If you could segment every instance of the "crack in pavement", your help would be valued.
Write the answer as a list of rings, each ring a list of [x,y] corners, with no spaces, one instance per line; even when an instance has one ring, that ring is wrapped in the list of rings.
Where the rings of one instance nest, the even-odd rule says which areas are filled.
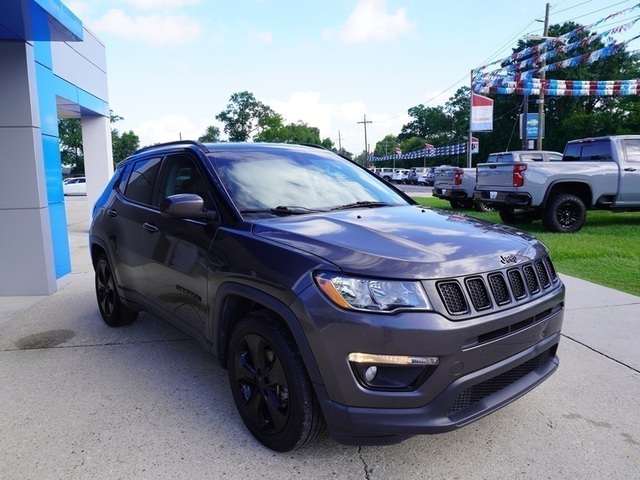
[[[366,480],[371,480],[370,473],[370,469],[369,471],[368,466],[362,454],[362,446],[358,446],[358,453],[359,457],[362,462],[364,467],[365,477]]]
[[[612,357],[588,345],[587,344],[569,336],[563,333],[562,332],[562,337],[566,338],[594,352],[627,368],[635,372],[640,374],[640,370],[634,367]]]

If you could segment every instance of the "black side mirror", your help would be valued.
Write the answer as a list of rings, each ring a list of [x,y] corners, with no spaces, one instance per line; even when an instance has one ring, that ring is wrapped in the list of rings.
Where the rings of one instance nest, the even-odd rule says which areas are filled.
[[[204,207],[204,200],[198,195],[188,193],[190,194],[178,194],[167,197],[162,201],[160,210],[162,216],[167,218],[190,219],[204,219],[209,217],[209,212],[206,211]]]

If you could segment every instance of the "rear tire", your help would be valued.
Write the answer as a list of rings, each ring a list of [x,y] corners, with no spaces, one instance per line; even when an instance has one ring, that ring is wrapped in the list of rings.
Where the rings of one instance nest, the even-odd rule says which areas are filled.
[[[495,207],[492,206],[492,205],[476,201],[475,200],[473,207],[475,211],[480,212],[490,212],[495,211]]]
[[[586,217],[586,207],[580,198],[572,194],[559,194],[551,197],[542,214],[542,221],[544,226],[548,231],[562,233],[573,233],[579,231],[585,223]]]
[[[499,211],[500,218],[503,223],[508,225],[519,224],[528,224],[532,223],[535,218],[534,212],[528,212],[514,213],[511,209],[507,208],[501,208]]]
[[[257,440],[270,449],[280,452],[294,450],[312,442],[323,432],[325,425],[321,410],[302,360],[294,341],[287,329],[269,311],[258,311],[248,315],[238,323],[230,337],[228,355],[228,369],[230,385],[235,404],[244,423]]]
[[[105,323],[112,327],[116,327],[128,325],[134,322],[138,315],[138,312],[131,310],[124,305],[121,300],[116,287],[112,269],[104,253],[98,259],[95,266],[95,289],[100,313]]]

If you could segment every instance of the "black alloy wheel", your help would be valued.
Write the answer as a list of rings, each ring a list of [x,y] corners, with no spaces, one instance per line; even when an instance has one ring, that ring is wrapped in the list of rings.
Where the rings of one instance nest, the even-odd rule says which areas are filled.
[[[123,305],[116,288],[115,281],[111,267],[105,255],[101,255],[95,265],[95,287],[99,310],[103,319],[107,325],[114,327],[122,326],[130,324],[136,319],[138,312],[133,311]]]
[[[238,325],[231,336],[228,355],[229,378],[233,396],[236,406],[245,425],[258,440],[270,449],[281,452],[297,449],[317,438],[324,428],[324,421],[301,358],[289,333],[272,314],[266,311],[259,311],[248,315]]]
[[[564,233],[574,233],[581,229],[585,222],[586,218],[586,207],[580,198],[572,194],[560,194],[552,197],[544,210],[542,218],[543,223],[546,229],[553,232]]]

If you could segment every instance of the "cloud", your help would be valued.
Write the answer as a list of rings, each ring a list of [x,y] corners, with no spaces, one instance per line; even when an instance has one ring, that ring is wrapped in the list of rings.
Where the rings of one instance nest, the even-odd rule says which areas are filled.
[[[198,124],[185,117],[173,114],[169,114],[156,119],[144,121],[134,130],[139,136],[141,146],[145,146],[157,143],[185,139],[196,140],[205,133],[207,126],[211,125],[211,121],[204,119]]]
[[[96,31],[105,32],[129,40],[139,40],[154,46],[177,45],[196,42],[203,35],[203,29],[199,22],[194,19],[183,14],[174,15],[166,14],[154,14],[146,16],[129,17],[121,9],[114,9],[107,12],[104,17],[94,22],[92,26]]]
[[[367,124],[367,140],[373,150],[375,143],[388,134],[396,134],[409,119],[407,115],[393,117],[385,114],[368,113],[365,104],[359,100],[341,103],[333,103],[323,102],[321,94],[317,92],[307,91],[296,91],[286,100],[269,100],[264,102],[284,117],[286,123],[293,123],[301,121],[309,125],[320,129],[321,138],[330,138],[337,148],[340,142],[343,148],[358,155],[364,148],[364,126],[358,123],[363,121],[365,112],[367,115],[367,121],[373,122]],[[339,133],[341,142],[337,139]]]
[[[415,27],[415,22],[411,22],[407,17],[405,9],[399,9],[394,13],[386,13],[386,0],[361,0],[356,7],[340,31],[330,30],[323,32],[323,38],[328,41],[338,36],[344,43],[361,43],[369,41],[390,41],[409,34]]]
[[[266,31],[255,31],[249,31],[249,38],[253,43],[257,43],[261,44],[270,45],[273,43],[273,37],[271,33]]]

